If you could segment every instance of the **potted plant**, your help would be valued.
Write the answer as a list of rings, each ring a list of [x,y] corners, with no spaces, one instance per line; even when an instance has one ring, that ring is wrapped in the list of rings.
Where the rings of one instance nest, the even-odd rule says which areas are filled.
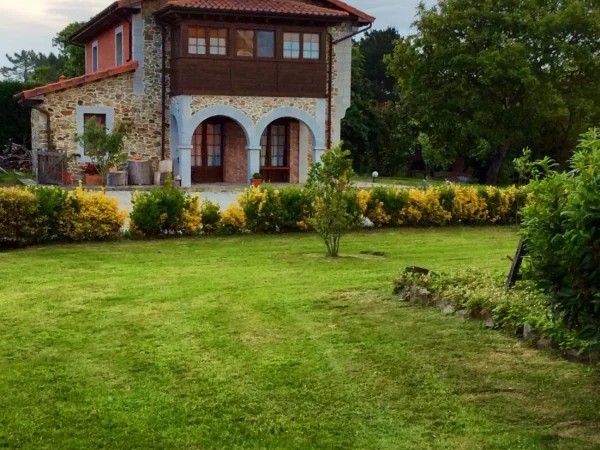
[[[102,178],[96,166],[91,162],[87,163],[83,164],[82,168],[84,175],[85,185],[102,185]]]
[[[76,141],[82,145],[85,150],[85,155],[89,157],[92,161],[90,164],[94,167],[101,180],[100,184],[106,187],[108,175],[111,169],[127,160],[127,154],[123,151],[125,138],[130,134],[130,125],[123,123],[114,126],[110,134],[103,124],[96,123],[96,119],[92,119],[85,125],[83,134],[76,136]]]
[[[259,187],[262,183],[262,175],[259,173],[254,173],[252,177],[251,182],[252,186],[257,187]]]

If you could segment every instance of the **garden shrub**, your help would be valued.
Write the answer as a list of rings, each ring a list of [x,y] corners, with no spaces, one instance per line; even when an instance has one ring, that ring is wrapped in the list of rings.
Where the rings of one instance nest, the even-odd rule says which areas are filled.
[[[431,303],[439,294],[446,301],[452,304],[456,310],[466,310],[470,317],[491,319],[495,328],[503,329],[520,330],[526,325],[531,326],[538,338],[543,336],[551,339],[556,347],[563,350],[569,349],[584,350],[592,350],[592,342],[576,332],[571,331],[560,322],[553,319],[552,312],[548,306],[548,294],[528,282],[519,282],[515,288],[507,290],[504,285],[505,275],[471,268],[464,270],[460,270],[443,273],[417,274],[403,271],[396,280],[394,292],[398,294],[413,286],[425,288],[430,292]]]
[[[279,220],[280,231],[305,230],[308,228],[308,218],[310,217],[312,208],[312,197],[309,190],[302,188],[286,187],[279,190],[279,199],[280,205]]]
[[[60,223],[64,208],[67,203],[68,195],[68,191],[58,187],[36,186],[26,188],[35,195],[38,200],[39,213],[41,217],[42,226],[46,228],[46,238],[50,240],[61,239],[61,227]]]
[[[279,191],[267,185],[262,185],[259,187],[252,187],[245,189],[238,198],[238,202],[244,213],[245,217],[245,224],[248,230],[252,232],[274,232],[279,231],[282,221],[281,212],[282,214],[281,201],[279,195]]]
[[[475,187],[463,186],[458,185],[454,186],[453,185],[454,193],[452,216],[454,220],[466,223],[485,223],[488,217],[488,212],[486,199],[482,196],[480,190]]]
[[[201,223],[201,213],[199,207],[199,198],[190,196],[181,191],[174,189],[163,188],[141,193],[135,193],[132,198],[133,208],[130,217],[130,229],[133,235],[138,235],[146,237],[155,237],[159,236],[193,234],[199,231]]]
[[[97,192],[86,191],[79,187],[69,193],[60,218],[59,234],[73,241],[89,241],[115,239],[121,236],[121,229],[125,224],[126,213],[119,210],[118,200],[107,197],[103,191]]]
[[[209,233],[217,230],[221,218],[220,205],[207,199],[205,199],[202,203],[200,210],[202,226],[202,230],[207,233]]]
[[[570,173],[553,171],[551,163],[546,163],[544,172],[535,176],[529,185],[533,201],[523,209],[523,217],[526,225],[523,230],[529,263],[528,276],[541,288],[551,293],[550,305],[556,317],[564,321],[567,327],[577,330],[600,346],[600,136],[595,129],[585,134],[570,162]]]
[[[230,204],[221,214],[219,226],[222,231],[234,233],[244,231],[246,228],[247,223],[245,214],[243,209],[239,205],[235,204]]]
[[[421,190],[413,189],[409,191],[408,198],[408,206],[400,212],[400,216],[399,223],[409,225],[443,225],[449,222],[452,218],[452,214],[445,210],[440,203],[440,196],[439,191],[435,188],[430,188],[426,190]]]
[[[44,240],[47,235],[47,229],[43,224],[42,218],[39,211],[39,199],[31,192],[23,189],[15,188],[0,188],[0,248],[19,246],[30,244]]]

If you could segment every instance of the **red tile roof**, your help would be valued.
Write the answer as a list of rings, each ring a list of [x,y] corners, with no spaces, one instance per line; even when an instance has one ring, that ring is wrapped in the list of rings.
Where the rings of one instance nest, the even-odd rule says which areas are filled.
[[[362,19],[369,23],[373,23],[375,21],[375,17],[367,14],[340,0],[326,0],[330,3]]]
[[[292,0],[247,0],[243,1],[237,0],[169,0],[168,6],[193,9],[200,9],[212,11],[234,11],[245,12],[268,13],[292,15],[331,17],[346,17],[350,14],[348,12],[316,6]]]
[[[135,71],[138,67],[139,63],[136,61],[132,61],[132,62],[113,68],[69,79],[62,78],[57,82],[25,91],[14,97],[18,98],[29,99],[39,96],[73,87],[82,85],[114,76],[128,72]]]

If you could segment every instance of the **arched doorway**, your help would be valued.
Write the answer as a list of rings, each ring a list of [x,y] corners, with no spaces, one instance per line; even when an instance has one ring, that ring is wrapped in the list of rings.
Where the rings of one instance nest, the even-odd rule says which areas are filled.
[[[210,183],[247,183],[247,153],[246,134],[242,127],[236,121],[224,116],[216,116],[205,120],[196,127],[192,137],[191,160],[191,180],[193,184]]]
[[[192,183],[202,183],[223,182],[223,162],[224,144],[223,132],[225,119],[221,118],[214,118],[203,122],[195,129],[192,139],[191,161]]]
[[[261,137],[260,162],[260,170],[263,180],[270,182],[277,182],[282,183],[293,182],[297,182],[298,176],[296,172],[299,149],[298,133],[294,131],[298,128],[298,121],[286,118],[274,121],[265,128]]]

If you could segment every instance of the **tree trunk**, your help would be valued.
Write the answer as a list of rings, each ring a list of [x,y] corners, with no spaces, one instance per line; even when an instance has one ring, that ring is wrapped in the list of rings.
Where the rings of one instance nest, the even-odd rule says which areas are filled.
[[[493,185],[497,183],[499,172],[506,155],[509,145],[509,141],[507,140],[504,145],[500,145],[496,148],[496,152],[491,162],[487,172],[486,179],[486,184]]]

